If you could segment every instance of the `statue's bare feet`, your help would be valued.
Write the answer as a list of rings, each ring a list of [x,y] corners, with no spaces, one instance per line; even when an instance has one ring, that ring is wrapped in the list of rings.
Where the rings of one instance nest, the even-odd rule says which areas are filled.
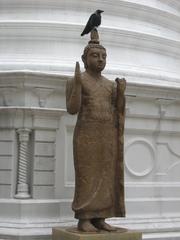
[[[118,230],[117,228],[110,225],[106,223],[104,218],[97,218],[99,219],[94,219],[91,221],[94,226],[98,229],[101,230],[109,231],[109,232],[113,231],[117,231]]]
[[[98,232],[98,229],[92,224],[90,220],[86,219],[80,219],[78,223],[78,230],[85,232]]]

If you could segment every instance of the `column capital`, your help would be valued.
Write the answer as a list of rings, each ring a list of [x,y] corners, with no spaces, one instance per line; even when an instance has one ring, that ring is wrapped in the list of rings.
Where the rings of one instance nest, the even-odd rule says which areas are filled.
[[[27,128],[20,128],[15,131],[19,134],[19,141],[21,142],[25,141],[25,142],[29,141],[29,135],[32,130]]]

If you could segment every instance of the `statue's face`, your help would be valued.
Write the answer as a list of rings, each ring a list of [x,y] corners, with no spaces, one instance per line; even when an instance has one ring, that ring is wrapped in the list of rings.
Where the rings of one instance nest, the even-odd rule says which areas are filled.
[[[91,70],[92,71],[96,72],[100,72],[105,68],[106,62],[106,53],[105,49],[97,48],[92,48],[88,51],[87,56],[87,68]]]

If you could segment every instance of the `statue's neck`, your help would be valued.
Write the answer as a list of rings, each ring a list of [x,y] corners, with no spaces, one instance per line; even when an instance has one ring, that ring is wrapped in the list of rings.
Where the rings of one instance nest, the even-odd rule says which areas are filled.
[[[101,72],[95,72],[89,69],[86,69],[86,72],[92,77],[96,79],[100,79],[101,77]]]

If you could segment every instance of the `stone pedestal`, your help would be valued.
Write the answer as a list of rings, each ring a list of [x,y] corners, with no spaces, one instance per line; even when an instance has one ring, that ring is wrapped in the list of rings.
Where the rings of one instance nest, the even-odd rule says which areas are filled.
[[[122,232],[123,231],[112,232],[102,231],[98,233],[82,233],[78,232],[75,228],[55,228],[54,227],[53,232],[52,240],[141,240],[142,238],[142,233],[135,231],[126,230]]]

